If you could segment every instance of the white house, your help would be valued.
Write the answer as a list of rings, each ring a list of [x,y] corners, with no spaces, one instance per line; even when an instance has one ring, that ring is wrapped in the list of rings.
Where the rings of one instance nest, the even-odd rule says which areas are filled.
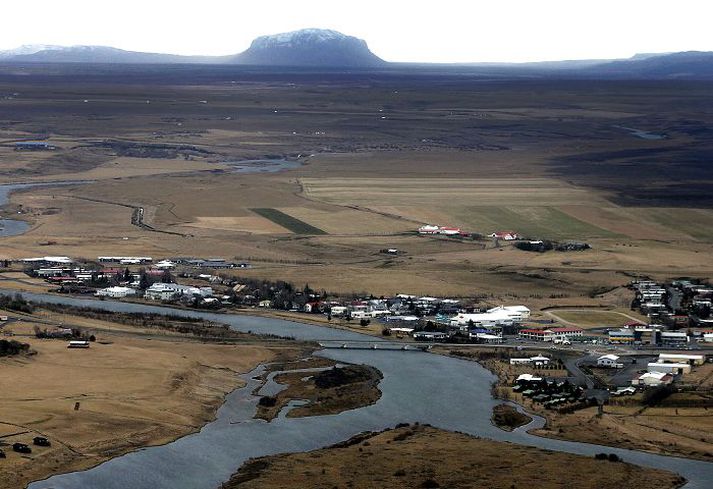
[[[344,315],[347,311],[347,307],[343,306],[335,305],[336,306],[331,306],[330,311],[331,315],[336,316]]]
[[[597,366],[607,368],[623,368],[623,364],[618,362],[620,357],[616,355],[612,354],[607,354],[600,356],[597,360]]]
[[[669,384],[673,381],[672,375],[667,373],[661,372],[647,372],[631,380],[633,385],[651,386],[651,387]]]
[[[137,295],[137,291],[135,289],[128,287],[115,286],[97,290],[95,295],[100,297],[123,298]]]
[[[425,226],[421,226],[418,230],[419,234],[436,234],[436,232],[440,229],[439,226],[433,225],[423,225]]]

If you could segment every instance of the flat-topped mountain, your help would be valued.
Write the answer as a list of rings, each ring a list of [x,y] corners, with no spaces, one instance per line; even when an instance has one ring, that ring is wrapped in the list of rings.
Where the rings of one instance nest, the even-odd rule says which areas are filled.
[[[246,64],[280,66],[313,66],[336,67],[376,67],[386,63],[370,51],[365,41],[352,36],[348,36],[334,30],[316,29],[304,29],[296,31],[260,37],[254,40],[248,50],[236,56],[231,60],[233,63]]]

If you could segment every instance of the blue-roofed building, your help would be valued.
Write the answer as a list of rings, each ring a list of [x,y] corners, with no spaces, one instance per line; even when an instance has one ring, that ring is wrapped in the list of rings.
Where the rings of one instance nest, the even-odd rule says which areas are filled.
[[[32,151],[45,150],[53,150],[57,148],[53,145],[46,142],[23,141],[21,142],[15,142],[15,150],[28,150]]]

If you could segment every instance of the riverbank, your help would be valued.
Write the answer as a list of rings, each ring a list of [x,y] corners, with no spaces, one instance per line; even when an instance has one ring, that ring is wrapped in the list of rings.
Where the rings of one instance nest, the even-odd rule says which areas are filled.
[[[13,489],[56,474],[88,469],[102,462],[142,447],[165,444],[198,430],[214,418],[226,395],[244,384],[238,376],[259,364],[275,360],[293,360],[307,354],[304,343],[268,340],[238,332],[226,342],[208,341],[195,335],[165,328],[158,331],[154,325],[141,326],[38,310],[35,315],[27,315],[2,328],[29,345],[37,354],[30,356],[0,358],[0,393],[0,443],[11,445],[15,442],[31,443],[34,436],[45,436],[51,441],[52,447],[33,447],[33,454],[21,456],[5,446],[6,459],[0,459],[0,488]],[[66,341],[34,338],[35,329],[58,324],[94,333],[97,339],[88,349],[68,349]]]
[[[713,365],[700,366],[699,370],[709,371],[710,375],[699,375],[704,391],[698,403],[680,403],[676,394],[659,406],[647,406],[642,403],[642,395],[638,394],[632,397],[614,398],[600,411],[596,405],[564,414],[544,407],[519,393],[513,392],[512,387],[517,376],[526,372],[547,377],[566,377],[569,373],[563,368],[538,369],[530,366],[511,366],[505,351],[495,352],[474,348],[463,351],[457,348],[439,347],[432,351],[477,362],[497,376],[497,381],[491,391],[496,398],[513,401],[521,405],[529,412],[543,417],[546,421],[545,427],[532,430],[532,434],[543,437],[639,450],[659,454],[683,457],[709,462],[713,460],[713,418],[705,404],[713,377]],[[513,356],[527,356],[535,352],[513,351]]]
[[[331,361],[321,366],[322,370],[307,373],[303,368],[271,370],[278,373],[272,380],[285,388],[274,395],[263,396],[258,403],[256,418],[270,421],[280,414],[284,408],[292,402],[298,401],[300,405],[294,407],[287,412],[286,417],[320,416],[334,414],[371,405],[378,401],[381,396],[378,386],[383,376],[377,369],[366,365],[339,365]]]
[[[244,464],[228,483],[222,484],[222,489],[285,488],[303,487],[330,489],[334,487],[349,487],[355,489],[378,487],[386,489],[408,487],[419,488],[528,487],[535,484],[541,488],[570,487],[581,489],[608,487],[625,487],[631,489],[670,489],[679,487],[685,482],[680,476],[663,470],[642,468],[623,462],[613,462],[487,440],[421,425],[406,426],[377,433],[358,435],[347,441],[325,448],[305,453],[278,455],[253,459]]]

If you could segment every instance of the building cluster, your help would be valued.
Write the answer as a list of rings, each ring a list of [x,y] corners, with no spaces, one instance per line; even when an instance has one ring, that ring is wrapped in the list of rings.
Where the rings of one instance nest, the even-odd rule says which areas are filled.
[[[666,347],[685,347],[692,342],[713,342],[713,317],[711,313],[713,306],[713,286],[689,280],[680,280],[665,284],[647,280],[633,281],[631,287],[636,292],[632,307],[649,318],[649,324],[645,325],[636,323],[627,324],[625,328],[609,331],[609,342],[615,344],[648,344]]]
[[[435,225],[425,225],[418,228],[418,233],[422,235],[437,235],[456,236],[463,235],[461,228],[453,227],[447,227]]]
[[[427,224],[418,228],[417,232],[421,235],[440,235],[458,237],[468,237],[472,234],[463,231],[461,228],[455,227]],[[515,241],[521,239],[521,237],[516,231],[495,231],[486,235],[489,237],[497,240],[510,241]]]
[[[638,386],[651,387],[670,384],[679,376],[690,373],[695,366],[703,365],[706,361],[706,355],[700,354],[689,354],[661,353],[656,361],[648,363],[646,372],[632,379],[632,385]]]
[[[248,264],[231,262],[218,258],[199,259],[189,258],[180,258],[166,259],[154,262],[153,258],[145,256],[99,256],[95,262],[79,263],[67,256],[45,256],[19,260],[29,275],[43,279],[52,285],[59,286],[59,292],[92,293],[98,297],[117,298],[142,298],[158,301],[173,301],[180,300],[207,306],[217,305],[227,300],[227,296],[215,297],[213,288],[204,284],[180,284],[175,281],[172,273],[178,266],[185,270],[193,269],[210,271],[231,268],[248,268]],[[184,272],[182,275],[201,281],[223,280],[212,274]]]

